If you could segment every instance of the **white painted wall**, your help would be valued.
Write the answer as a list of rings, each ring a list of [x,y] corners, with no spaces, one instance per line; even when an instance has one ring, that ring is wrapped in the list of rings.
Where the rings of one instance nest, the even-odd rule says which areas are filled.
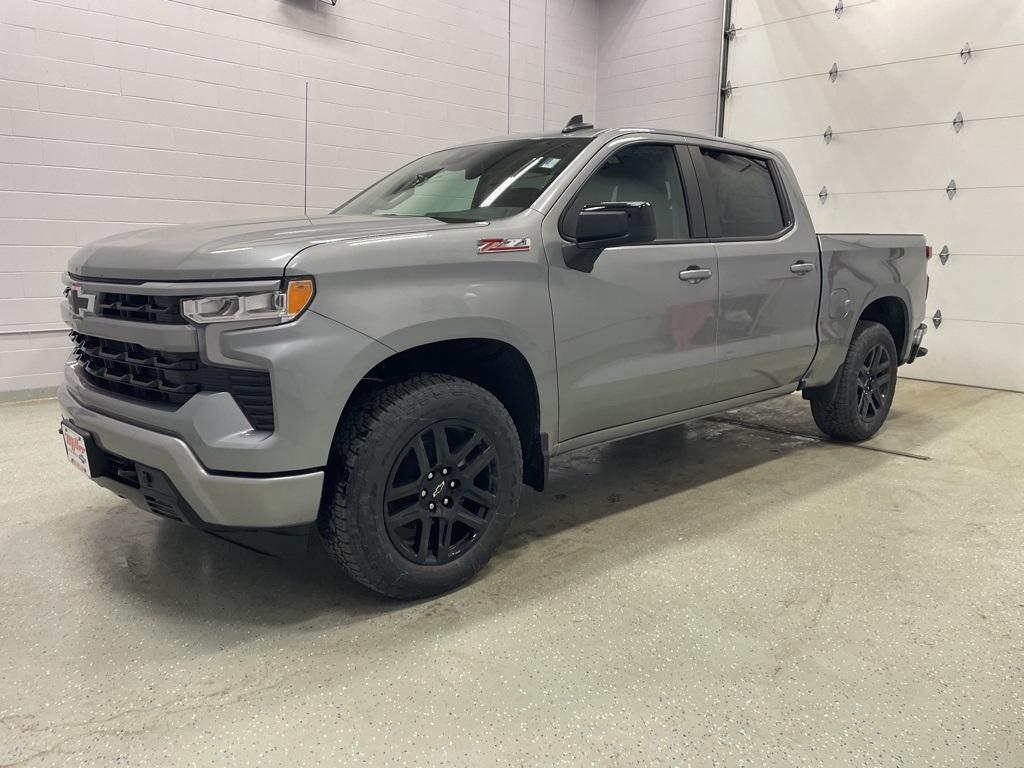
[[[0,391],[55,385],[67,351],[66,330],[59,325],[59,277],[74,249],[96,238],[145,225],[300,213],[303,205],[305,88],[309,87],[309,210],[323,213],[387,172],[428,150],[476,137],[562,126],[573,112],[595,110],[598,12],[595,0],[343,0],[335,7],[307,0],[0,0]]]
[[[1024,211],[1024,86],[1024,5],[1018,0],[845,0],[845,11],[837,19],[834,0],[734,0],[732,21],[739,29],[730,47],[729,78],[735,89],[726,101],[725,135],[778,147],[790,157],[820,231],[905,231],[925,233],[937,253],[946,244],[952,255],[944,267],[936,256],[930,264],[929,316],[940,308],[944,320],[938,329],[929,328],[928,357],[900,371],[907,376],[1024,391],[1024,321],[1019,289],[1024,279],[1024,249],[1019,212]],[[965,64],[958,55],[965,42],[975,51]],[[959,190],[951,201],[944,188],[954,178]],[[835,61],[841,70],[834,83],[825,74]],[[951,122],[959,111],[966,121],[958,134]],[[830,124],[835,138],[827,145],[821,135]],[[822,205],[816,196],[823,185],[830,193]]]
[[[605,125],[622,124],[670,128],[708,133],[714,132],[719,89],[719,69],[723,0],[600,0],[599,62],[597,83],[598,121]]]

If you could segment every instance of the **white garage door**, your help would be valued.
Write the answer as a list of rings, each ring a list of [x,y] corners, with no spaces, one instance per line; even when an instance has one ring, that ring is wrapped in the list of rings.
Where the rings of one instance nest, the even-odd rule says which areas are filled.
[[[1024,2],[1018,0],[754,0],[733,0],[727,76],[732,88],[725,100],[724,135],[775,147],[789,156],[819,231],[923,232],[934,249],[927,316],[941,311],[941,325],[929,328],[929,356],[901,372],[912,377],[1024,391],[1024,96]],[[937,255],[944,246],[949,254],[944,265]]]

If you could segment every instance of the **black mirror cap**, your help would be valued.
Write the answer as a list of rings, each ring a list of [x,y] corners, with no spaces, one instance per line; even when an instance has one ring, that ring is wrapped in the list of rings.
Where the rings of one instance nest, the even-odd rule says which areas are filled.
[[[596,259],[605,248],[624,245],[654,242],[657,236],[653,207],[649,202],[635,201],[631,202],[609,202],[588,206],[581,211],[577,218],[575,237],[577,242],[564,248],[564,255],[567,266],[581,271],[590,272]]]

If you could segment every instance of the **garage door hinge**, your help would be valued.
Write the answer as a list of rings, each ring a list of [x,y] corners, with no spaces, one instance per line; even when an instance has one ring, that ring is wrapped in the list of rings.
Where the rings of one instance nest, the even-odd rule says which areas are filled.
[[[835,15],[837,19],[841,17],[843,13],[844,9],[844,5],[843,0],[838,0],[834,10],[835,11]]]
[[[944,265],[948,262],[950,255],[948,245],[944,245],[939,253],[939,256],[941,264]]]
[[[826,186],[823,186],[819,192],[818,196],[821,203],[824,204],[826,203],[828,195],[828,191]]]
[[[932,322],[935,329],[938,329],[942,322],[942,315],[941,310],[936,310],[932,318]]]
[[[954,198],[957,192],[957,187],[955,179],[951,179],[946,188],[945,189],[947,195],[950,200]]]
[[[959,133],[963,127],[964,119],[961,112],[959,110],[955,116],[952,124],[956,133]]]
[[[721,94],[724,96],[730,96],[733,91],[733,86],[731,85],[731,81],[727,81],[725,86],[721,88]]]
[[[730,40],[734,39],[739,28],[737,28],[734,24],[730,23],[729,27],[725,29],[724,33],[725,37]]]
[[[970,59],[972,51],[969,43],[965,43],[963,47],[960,51],[960,56],[963,63],[966,63]]]
[[[833,137],[833,131],[831,125],[828,125],[823,135],[823,137],[826,144],[830,144]]]
[[[834,62],[828,73],[831,82],[835,82],[837,78],[839,70],[838,64]]]

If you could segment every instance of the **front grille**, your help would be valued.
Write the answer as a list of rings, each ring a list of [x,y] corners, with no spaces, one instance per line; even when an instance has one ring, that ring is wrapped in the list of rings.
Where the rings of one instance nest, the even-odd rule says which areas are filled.
[[[157,296],[110,292],[99,294],[96,306],[96,313],[101,316],[143,322],[162,324],[185,324],[186,320],[181,313],[181,296]]]
[[[179,406],[199,392],[229,392],[254,428],[271,431],[275,426],[270,378],[268,372],[210,366],[204,364],[197,353],[175,353],[152,350],[139,345],[72,332],[71,337],[75,345],[75,353],[85,377],[94,386],[128,398],[147,402]]]

